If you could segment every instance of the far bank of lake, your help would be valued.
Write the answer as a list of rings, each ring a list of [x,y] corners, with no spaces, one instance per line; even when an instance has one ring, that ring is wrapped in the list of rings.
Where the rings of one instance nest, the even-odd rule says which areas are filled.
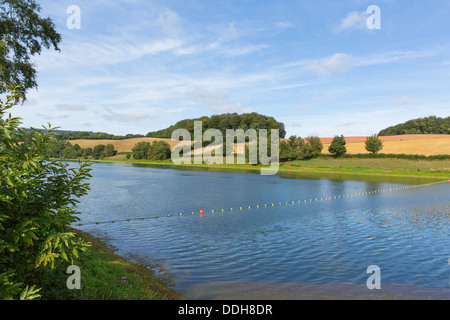
[[[450,160],[419,160],[397,159],[388,158],[374,159],[342,158],[318,158],[310,160],[296,161],[281,163],[278,169],[278,174],[290,174],[298,176],[299,174],[312,177],[341,177],[341,179],[367,179],[359,176],[410,177],[423,177],[441,180],[450,179]],[[268,168],[268,166],[242,164],[186,164],[176,165],[170,160],[159,161],[124,159],[124,157],[116,157],[111,159],[95,160],[88,160],[94,162],[110,162],[123,163],[144,164],[156,166],[168,166],[181,169],[228,171],[245,171],[260,172],[262,168]]]

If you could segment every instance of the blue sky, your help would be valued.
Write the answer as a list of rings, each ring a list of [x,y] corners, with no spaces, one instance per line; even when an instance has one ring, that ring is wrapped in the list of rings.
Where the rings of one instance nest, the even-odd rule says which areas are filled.
[[[182,119],[232,112],[255,112],[274,117],[285,124],[287,135],[331,137],[335,135],[356,136],[373,134],[386,127],[414,118],[432,115],[449,117],[450,103],[450,2],[438,0],[424,1],[375,0],[324,1],[225,1],[199,0],[169,1],[128,0],[118,1],[96,0],[40,1],[43,16],[51,16],[62,36],[61,51],[47,50],[34,59],[38,72],[39,89],[29,91],[27,103],[13,110],[13,115],[22,117],[24,125],[38,127],[48,123],[66,130],[100,131],[116,134],[141,133],[162,129]],[[367,26],[367,9],[371,4],[380,7],[381,29],[370,30]],[[66,23],[70,15],[66,10],[71,4],[80,7],[81,29],[69,29]]]

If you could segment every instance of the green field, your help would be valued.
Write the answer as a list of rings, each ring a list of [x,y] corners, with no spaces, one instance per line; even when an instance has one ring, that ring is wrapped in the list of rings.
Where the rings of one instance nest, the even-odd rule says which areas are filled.
[[[450,177],[450,160],[432,160],[434,161],[422,160],[392,159],[388,158],[380,159],[369,159],[347,158],[338,159],[330,158],[317,158],[305,161],[295,161],[287,163],[282,166],[284,168],[304,170],[341,172],[373,174],[396,175],[406,175]]]

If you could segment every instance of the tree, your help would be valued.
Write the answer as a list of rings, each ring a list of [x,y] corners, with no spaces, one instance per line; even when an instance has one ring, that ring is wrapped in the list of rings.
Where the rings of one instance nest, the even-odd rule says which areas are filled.
[[[312,136],[305,139],[292,135],[287,141],[282,141],[280,144],[280,161],[302,160],[306,160],[311,159],[318,156],[321,152],[323,148],[323,145],[318,137]]]
[[[62,158],[67,159],[76,159],[80,157],[81,157],[81,150],[77,143],[76,145],[65,148],[62,153]],[[77,147],[78,145],[78,149]]]
[[[287,142],[283,139],[280,143],[279,150],[279,157],[281,162],[296,160],[298,156],[298,155],[295,148],[292,143]]]
[[[311,136],[307,138],[306,139],[307,143],[309,146],[309,147],[312,157],[316,157],[321,153],[323,149],[323,145],[319,137],[317,136]]]
[[[380,151],[383,147],[383,142],[379,139],[378,135],[373,135],[369,137],[368,136],[365,142],[365,149],[373,154],[375,154]]]
[[[170,146],[167,142],[163,141],[153,141],[153,142],[150,147],[148,152],[147,159],[154,160],[165,160],[171,157],[171,151]]]
[[[60,50],[58,46],[61,40],[61,36],[55,30],[55,26],[50,18],[43,18],[39,15],[41,8],[39,4],[34,0],[2,0],[0,8],[0,81],[0,93],[4,93],[8,91],[7,84],[11,84],[15,85],[22,84],[24,91],[17,94],[16,100],[25,99],[25,90],[37,87],[36,78],[36,70],[29,57],[41,53],[42,47],[49,49],[52,47],[59,52]]]
[[[94,159],[103,159],[105,156],[105,145],[97,145],[93,148],[92,157]]]
[[[85,159],[88,159],[91,155],[92,157],[93,149],[89,147],[87,148],[83,148],[82,151],[81,157]]]
[[[46,156],[50,157],[51,158],[63,158],[63,153],[65,149],[71,147],[71,143],[67,141],[57,140],[53,140],[49,141],[48,147],[45,151]]]
[[[145,141],[141,141],[137,143],[136,143],[134,147],[132,149],[132,154],[134,159],[136,160],[147,159],[149,154],[150,148],[150,143]]]
[[[343,155],[347,152],[346,147],[345,148],[346,143],[345,139],[343,135],[339,136],[335,136],[330,145],[328,149],[329,153],[330,153],[335,157],[339,157]]]
[[[105,147],[104,153],[105,151],[105,157],[111,157],[117,154],[117,152],[114,148],[114,145],[110,144],[107,144]]]
[[[0,299],[30,299],[39,297],[37,287],[48,280],[37,277],[44,270],[51,270],[59,266],[72,264],[82,251],[87,250],[89,244],[75,234],[68,226],[78,220],[75,206],[79,197],[88,193],[89,185],[86,181],[90,176],[89,163],[81,163],[78,169],[69,169],[67,164],[49,158],[45,152],[53,138],[50,134],[51,130],[47,128],[45,133],[35,129],[20,129],[20,119],[7,116],[7,111],[14,106],[21,93],[14,89],[6,98],[6,102],[0,101],[0,269]]]

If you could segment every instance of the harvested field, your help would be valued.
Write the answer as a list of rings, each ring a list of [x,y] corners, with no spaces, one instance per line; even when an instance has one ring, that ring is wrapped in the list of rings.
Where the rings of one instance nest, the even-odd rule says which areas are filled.
[[[386,136],[379,136],[380,140],[385,141],[404,141],[416,140],[439,139],[450,139],[450,135],[442,134],[418,134],[414,135],[408,135]],[[349,137],[345,137],[347,143],[364,142],[367,137],[365,136],[353,136]],[[332,137],[327,137],[325,138],[321,138],[322,143],[326,144],[330,144],[333,139]]]
[[[450,135],[408,135],[406,136],[395,136],[379,137],[383,142],[383,149],[379,152],[383,153],[404,154],[415,154],[428,156],[433,155],[450,155]],[[365,150],[365,143],[366,137],[345,137],[346,140],[347,154],[370,153]],[[325,138],[330,140],[323,139],[329,143],[323,142],[324,146],[323,153],[326,153],[331,142],[332,138]]]
[[[379,137],[383,141],[383,145],[382,153],[407,154],[416,154],[430,156],[428,155],[450,154],[450,135],[401,135],[397,136],[391,136]],[[130,152],[136,143],[142,141],[146,141],[151,143],[156,140],[162,140],[167,142],[172,148],[181,142],[168,139],[143,137],[141,138],[136,138],[120,140],[99,140],[85,139],[71,140],[71,144],[78,144],[81,148],[94,147],[100,144],[113,144],[115,148],[118,152]],[[362,136],[355,136],[353,137],[345,137],[347,144],[347,153],[351,154],[364,153],[368,153],[365,149],[365,143],[366,137]],[[324,146],[323,153],[327,153],[328,148],[333,138],[320,138]]]

